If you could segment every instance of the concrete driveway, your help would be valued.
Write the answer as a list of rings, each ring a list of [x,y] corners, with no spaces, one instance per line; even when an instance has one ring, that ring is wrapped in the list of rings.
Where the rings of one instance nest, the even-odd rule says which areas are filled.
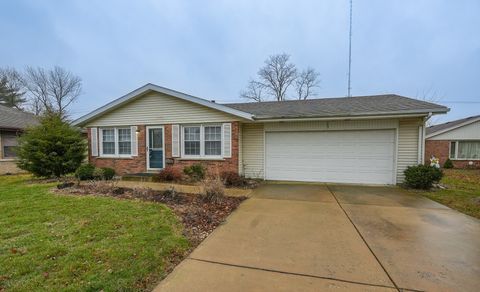
[[[289,184],[268,184],[262,186],[228,218],[227,222],[215,231],[155,289],[159,291],[320,291],[328,290],[341,291],[389,291],[404,290],[437,291],[478,291],[480,287],[480,221],[457,212],[425,198],[409,194],[400,188],[335,185]]]

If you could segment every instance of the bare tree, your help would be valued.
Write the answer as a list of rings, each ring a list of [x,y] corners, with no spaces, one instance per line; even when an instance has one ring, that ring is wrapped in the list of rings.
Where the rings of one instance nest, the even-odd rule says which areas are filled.
[[[295,80],[297,76],[297,71],[296,67],[293,63],[289,63],[290,56],[284,53],[283,54],[275,55],[270,56],[265,62],[265,66],[258,71],[258,75],[260,79],[260,83],[262,84],[269,94],[273,96],[277,101],[282,101],[286,100],[286,94],[287,90]]]
[[[269,97],[277,101],[284,101],[296,94],[298,99],[306,99],[316,94],[314,90],[320,86],[319,73],[310,67],[303,71],[299,75],[295,64],[289,62],[290,55],[283,53],[274,55],[265,60],[265,65],[257,72],[258,80],[250,80],[245,90],[240,93],[240,97],[258,101],[263,101]]]
[[[67,109],[70,104],[76,100],[81,93],[82,83],[80,78],[60,67],[56,66],[52,69],[48,70],[38,67],[39,68],[28,67],[26,68],[24,80],[26,88],[31,96],[31,103],[32,109],[36,115],[46,112],[58,114],[61,118],[66,118],[67,114]]]
[[[423,89],[421,92],[417,91],[416,98],[420,100],[432,103],[438,103],[444,98],[439,95],[437,91],[431,87],[427,89]],[[432,126],[438,122],[438,117],[434,116],[427,120],[426,125],[428,127]]]
[[[297,98],[300,100],[304,100],[311,96],[316,95],[315,88],[318,88],[320,84],[320,80],[318,78],[320,74],[316,72],[313,68],[308,68],[301,72],[298,76],[295,81],[295,89],[297,93]]]
[[[259,82],[254,80],[250,80],[245,90],[241,92],[240,96],[243,98],[250,99],[259,102],[263,101],[263,96],[262,94],[264,89],[264,85],[263,84]]]

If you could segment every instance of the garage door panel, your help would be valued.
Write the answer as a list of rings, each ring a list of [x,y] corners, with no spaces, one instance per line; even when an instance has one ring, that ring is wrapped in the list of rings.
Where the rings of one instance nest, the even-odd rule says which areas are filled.
[[[272,132],[266,133],[266,173],[267,179],[280,180],[315,181],[330,182],[393,184],[393,169],[395,136],[393,130],[379,130],[377,131],[342,131],[320,132]]]

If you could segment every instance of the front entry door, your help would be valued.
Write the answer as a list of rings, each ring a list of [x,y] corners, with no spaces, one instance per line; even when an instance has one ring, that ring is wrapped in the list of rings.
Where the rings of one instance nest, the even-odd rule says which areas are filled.
[[[159,169],[164,169],[164,140],[163,127],[147,127],[147,168],[152,170]]]

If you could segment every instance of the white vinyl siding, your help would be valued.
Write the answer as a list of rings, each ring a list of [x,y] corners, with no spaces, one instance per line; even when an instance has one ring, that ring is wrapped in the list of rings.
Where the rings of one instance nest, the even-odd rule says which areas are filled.
[[[243,135],[242,126],[240,123],[239,127],[240,127],[237,132],[238,132],[238,167],[240,175],[244,175],[243,160]]]
[[[438,135],[427,139],[430,140],[480,140],[480,121],[478,121],[452,130]]]
[[[418,164],[418,152],[422,150],[418,148],[419,144],[419,126],[423,125],[422,119],[404,119],[399,122],[398,142],[397,159],[397,183],[403,182],[405,169],[409,166]]]
[[[242,140],[243,172],[246,177],[255,178],[264,178],[264,170],[263,166],[264,162],[264,124],[252,124],[242,124]]]
[[[140,125],[138,124],[150,125],[200,123],[216,123],[237,121],[241,118],[210,108],[163,94],[159,93],[149,93],[134,100],[117,109],[105,114],[90,122],[85,126],[90,127],[100,127],[119,126],[127,124]]]

